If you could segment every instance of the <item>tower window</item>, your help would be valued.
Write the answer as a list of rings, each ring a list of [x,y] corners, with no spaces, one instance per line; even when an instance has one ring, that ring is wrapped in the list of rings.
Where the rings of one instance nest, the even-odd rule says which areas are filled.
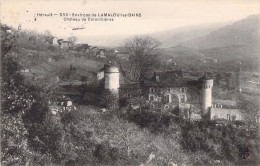
[[[166,103],[169,103],[170,101],[170,95],[166,95]]]

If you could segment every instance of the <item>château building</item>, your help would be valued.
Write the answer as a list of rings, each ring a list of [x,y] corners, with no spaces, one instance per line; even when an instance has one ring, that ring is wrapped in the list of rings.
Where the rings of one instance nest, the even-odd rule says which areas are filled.
[[[104,79],[104,84],[102,84],[105,88],[118,95],[120,99],[124,99],[130,101],[130,104],[139,104],[143,101],[145,101],[145,105],[154,111],[167,111],[171,112],[174,110],[178,110],[178,115],[191,120],[199,120],[203,119],[214,120],[243,121],[244,117],[240,110],[236,108],[236,105],[234,101],[216,100],[215,102],[212,98],[213,78],[206,74],[196,80],[184,75],[182,70],[173,70],[169,71],[155,72],[151,78],[147,78],[139,82],[135,82],[124,84],[120,83],[120,72],[117,67],[110,65],[105,65],[103,70],[98,70],[98,80]],[[140,104],[139,106],[134,106],[134,108],[140,108]],[[228,106],[222,106],[226,102]],[[136,101],[138,102],[131,103],[131,102]]]

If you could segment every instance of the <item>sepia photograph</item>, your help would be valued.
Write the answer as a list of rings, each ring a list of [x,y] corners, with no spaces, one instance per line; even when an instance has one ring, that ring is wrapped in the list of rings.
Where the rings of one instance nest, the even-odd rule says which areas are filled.
[[[2,166],[260,166],[260,0],[161,0],[52,0],[0,0],[1,51],[1,86],[0,90],[1,130],[0,161]]]

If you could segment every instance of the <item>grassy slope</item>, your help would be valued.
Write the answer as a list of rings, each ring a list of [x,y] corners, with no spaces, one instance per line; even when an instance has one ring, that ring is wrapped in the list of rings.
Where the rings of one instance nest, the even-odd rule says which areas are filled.
[[[76,125],[80,128],[84,128],[92,132],[93,132],[91,139],[96,141],[96,143],[102,143],[107,142],[113,147],[117,148],[122,156],[127,155],[126,143],[129,144],[130,149],[131,153],[131,163],[127,163],[123,160],[114,161],[114,165],[124,165],[128,164],[133,165],[139,165],[146,162],[152,152],[155,156],[154,160],[150,164],[151,166],[156,165],[163,165],[167,164],[170,160],[174,160],[180,164],[189,162],[189,157],[183,151],[180,146],[178,142],[178,134],[171,134],[170,138],[160,135],[156,135],[145,129],[141,129],[135,124],[127,121],[119,117],[117,112],[112,112],[100,113],[99,108],[92,106],[79,106],[74,114],[77,118],[77,123]],[[176,127],[176,125],[172,124],[172,127]],[[124,139],[127,139],[127,142],[124,142]]]
[[[23,68],[27,68],[30,69],[31,73],[33,73],[40,78],[54,78],[69,70],[70,66],[71,65],[77,69],[77,79],[80,79],[80,76],[92,76],[94,71],[94,73],[98,71],[98,69],[102,68],[105,62],[104,60],[99,59],[92,57],[88,57],[80,52],[66,52],[62,50],[48,51],[33,50],[29,50],[23,49],[20,48],[17,52],[17,55],[19,55],[18,60]],[[53,58],[55,60],[51,62],[48,62],[49,58]],[[80,55],[82,56],[77,56]]]

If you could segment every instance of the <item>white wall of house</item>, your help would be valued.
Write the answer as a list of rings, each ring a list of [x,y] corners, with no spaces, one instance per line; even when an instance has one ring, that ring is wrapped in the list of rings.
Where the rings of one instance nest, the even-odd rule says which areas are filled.
[[[240,110],[238,109],[230,109],[216,108],[212,107],[210,110],[210,120],[212,120],[223,119],[232,121],[235,120],[243,120],[243,116]]]

